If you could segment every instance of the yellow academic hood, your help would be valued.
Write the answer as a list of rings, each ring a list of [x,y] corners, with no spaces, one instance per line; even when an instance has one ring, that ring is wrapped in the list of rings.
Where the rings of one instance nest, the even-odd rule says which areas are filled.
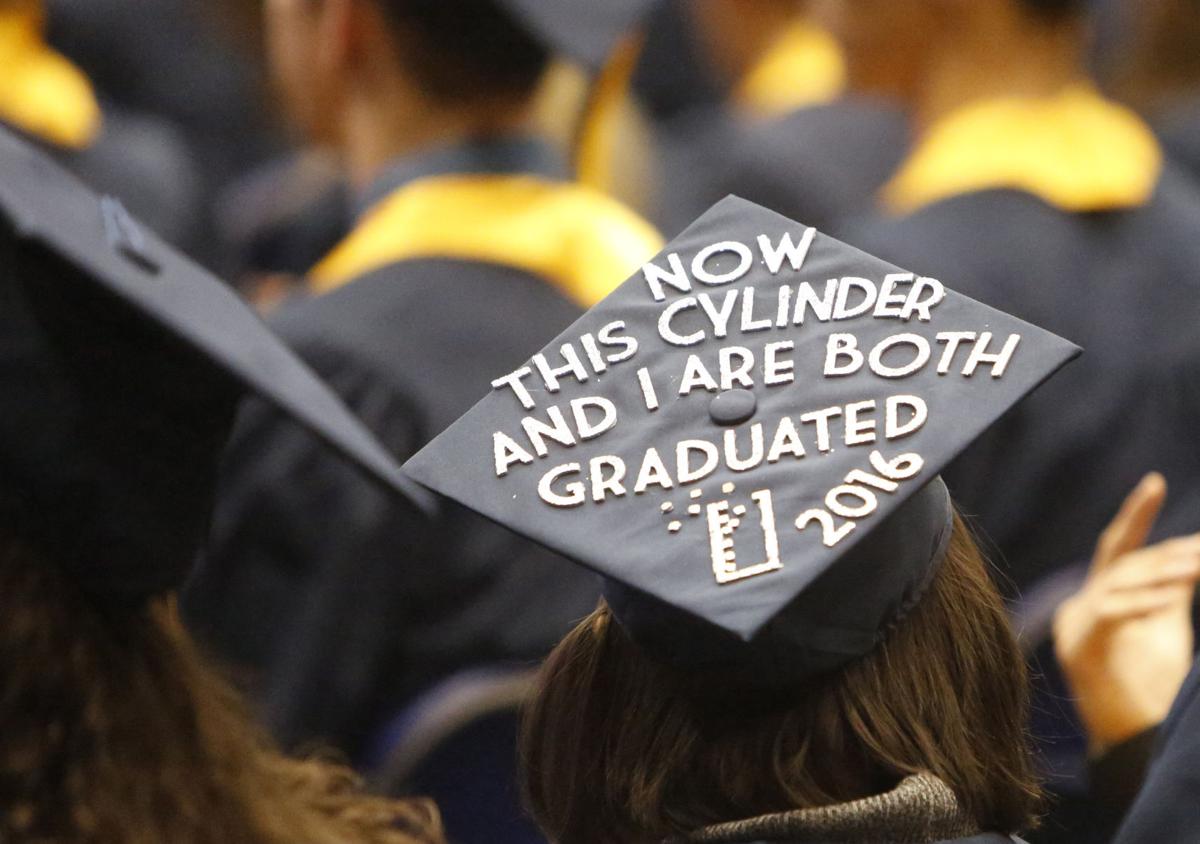
[[[44,11],[40,0],[11,0],[0,4],[0,120],[50,144],[71,149],[85,148],[93,142],[101,128],[101,113],[92,85],[82,71],[47,45],[44,38]]]

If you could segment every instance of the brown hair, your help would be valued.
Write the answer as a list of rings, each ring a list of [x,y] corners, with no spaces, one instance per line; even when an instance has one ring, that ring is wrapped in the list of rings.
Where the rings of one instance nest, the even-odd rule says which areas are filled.
[[[399,43],[399,58],[428,95],[444,105],[478,105],[497,101],[522,102],[533,96],[550,61],[550,51],[497,0],[381,0],[383,11],[391,22]]]
[[[632,642],[603,604],[560,643],[545,663],[523,727],[524,787],[528,806],[545,833],[555,842],[652,841],[685,834],[708,825],[847,801],[888,790],[906,775],[929,772],[947,782],[982,830],[1011,833],[1032,825],[1040,799],[1025,729],[1028,701],[1026,670],[999,595],[965,526],[957,517],[947,555],[922,602],[869,655],[787,697],[786,703],[757,700],[650,661]]]
[[[119,842],[126,844],[277,844],[415,844],[442,840],[435,808],[422,803],[401,803],[362,795],[351,771],[323,760],[292,761],[277,752],[247,717],[237,696],[209,669],[178,622],[173,603],[163,598],[137,607],[108,606],[85,596],[55,565],[23,545],[0,539],[0,592],[5,598],[0,620],[0,841]]]

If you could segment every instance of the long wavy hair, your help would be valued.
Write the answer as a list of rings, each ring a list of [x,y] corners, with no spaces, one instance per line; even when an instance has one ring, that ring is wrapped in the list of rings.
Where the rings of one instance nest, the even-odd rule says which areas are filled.
[[[522,730],[523,787],[531,813],[551,841],[561,844],[663,841],[715,824],[852,801],[891,789],[905,776],[928,772],[944,780],[982,830],[1008,834],[1033,827],[1041,796],[1026,730],[1028,695],[1026,669],[1000,598],[965,524],[956,518],[948,553],[923,600],[870,654],[786,696],[770,701],[655,663],[637,648],[604,604],[566,636],[545,663]]]
[[[436,809],[422,802],[403,803],[364,795],[350,770],[323,759],[294,760],[281,755],[254,724],[236,694],[208,666],[178,621],[173,599],[164,598],[133,606],[116,606],[83,593],[57,565],[23,544],[0,537],[0,672],[0,842],[119,842],[133,844],[432,844],[443,841]]]

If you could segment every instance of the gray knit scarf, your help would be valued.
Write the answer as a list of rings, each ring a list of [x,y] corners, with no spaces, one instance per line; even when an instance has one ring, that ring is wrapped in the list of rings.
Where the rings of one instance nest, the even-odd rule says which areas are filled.
[[[961,806],[952,790],[940,778],[925,774],[907,777],[891,792],[855,801],[816,809],[793,811],[708,827],[679,840],[675,844],[749,844],[753,842],[777,842],[791,844],[926,844],[975,835],[981,831]]]

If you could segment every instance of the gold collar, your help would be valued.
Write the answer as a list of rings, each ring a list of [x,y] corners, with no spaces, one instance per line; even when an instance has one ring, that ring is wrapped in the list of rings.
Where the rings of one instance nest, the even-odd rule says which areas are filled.
[[[603,194],[578,184],[552,181],[529,175],[485,174],[432,176],[409,182],[371,208],[351,234],[311,272],[311,290],[325,294],[367,273],[399,261],[424,258],[448,258],[510,266],[544,278],[586,308],[595,304],[658,252],[663,242],[655,230],[637,215]]]
[[[843,92],[846,73],[844,57],[840,46],[830,33],[801,16],[784,29],[758,62],[740,82],[734,94],[734,101],[753,116],[770,118],[782,116],[802,108],[832,101]]]
[[[937,121],[927,132],[881,194],[885,210],[903,215],[952,196],[990,189],[1007,188],[1028,192],[1067,212],[1090,212],[1135,207],[1145,204],[1153,194],[1162,170],[1163,152],[1149,127],[1132,111],[1103,98],[1088,85],[1070,86],[1055,96],[1042,99],[998,98],[971,104]]]

